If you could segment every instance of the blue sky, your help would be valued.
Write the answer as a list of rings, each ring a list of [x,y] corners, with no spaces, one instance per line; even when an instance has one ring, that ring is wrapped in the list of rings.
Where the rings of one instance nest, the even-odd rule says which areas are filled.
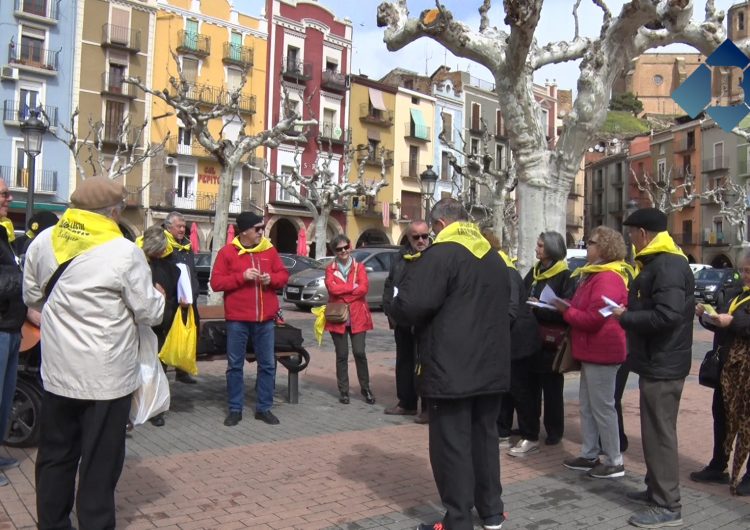
[[[442,64],[467,70],[474,76],[488,80],[492,79],[490,72],[480,65],[454,56],[441,46],[430,39],[421,39],[396,52],[389,52],[382,41],[383,32],[376,24],[377,7],[381,0],[324,0],[319,3],[330,9],[341,18],[349,17],[352,21],[354,34],[352,72],[365,74],[377,79],[393,68],[400,67],[423,73],[430,73]],[[539,44],[573,38],[574,24],[572,13],[573,0],[547,0],[543,8],[540,23],[536,34]],[[539,83],[554,79],[560,88],[575,88],[578,72],[578,63],[573,62],[560,65],[550,65],[537,72],[534,80]],[[443,4],[453,12],[454,16],[468,24],[474,29],[478,28],[479,16],[477,10],[482,0],[442,0]],[[582,35],[598,36],[601,22],[601,11],[589,0],[583,0],[579,9],[579,21]],[[259,14],[266,3],[262,0],[235,0],[235,4],[240,10],[249,14]],[[408,4],[411,16],[417,16],[421,11],[435,6],[435,0],[409,0]],[[494,0],[490,15],[492,24],[499,27],[504,26],[502,0]],[[703,19],[705,0],[694,0],[694,18]],[[624,0],[607,0],[607,4],[614,15],[619,13]],[[731,0],[715,0],[717,8],[725,10],[735,2]]]

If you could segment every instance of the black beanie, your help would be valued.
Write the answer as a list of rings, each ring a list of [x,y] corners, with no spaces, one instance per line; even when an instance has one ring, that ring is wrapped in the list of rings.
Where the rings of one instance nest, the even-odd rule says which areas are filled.
[[[251,212],[241,212],[237,217],[236,222],[239,234],[258,224],[263,222],[263,217]]]

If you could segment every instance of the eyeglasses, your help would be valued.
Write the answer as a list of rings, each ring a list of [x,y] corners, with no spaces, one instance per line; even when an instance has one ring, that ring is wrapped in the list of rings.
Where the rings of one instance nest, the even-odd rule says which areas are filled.
[[[12,194],[10,191],[6,190],[2,191],[0,191],[0,197],[7,199],[8,198],[12,196]]]
[[[350,245],[348,245],[344,246],[335,248],[335,251],[338,253],[342,252],[347,251],[350,249]]]
[[[429,238],[429,234],[416,234],[412,236],[411,235],[411,239],[416,240],[422,239],[424,240],[428,240]]]
[[[265,225],[261,226],[257,226],[253,227],[254,230],[259,233],[263,232],[265,229]]]

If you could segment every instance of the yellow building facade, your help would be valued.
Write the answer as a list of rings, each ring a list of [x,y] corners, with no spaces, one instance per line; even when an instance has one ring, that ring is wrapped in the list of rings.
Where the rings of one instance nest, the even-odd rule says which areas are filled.
[[[267,44],[267,21],[240,13],[226,0],[159,0],[157,4],[152,87],[157,90],[175,91],[170,82],[171,78],[179,79],[178,64],[188,85],[187,97],[206,111],[229,100],[230,95],[246,80],[239,93],[239,117],[214,119],[208,125],[213,138],[235,140],[242,129],[249,136],[266,129],[264,121]],[[221,169],[219,162],[198,143],[193,132],[182,124],[171,107],[158,98],[153,99],[151,140],[156,144],[168,136],[163,156],[153,161],[149,197],[151,223],[159,222],[171,211],[181,211],[190,225],[193,221],[198,225],[201,248],[206,248],[213,237],[211,231]],[[245,210],[261,211],[263,198],[260,186],[253,183],[249,169],[239,169],[234,178],[230,216]]]

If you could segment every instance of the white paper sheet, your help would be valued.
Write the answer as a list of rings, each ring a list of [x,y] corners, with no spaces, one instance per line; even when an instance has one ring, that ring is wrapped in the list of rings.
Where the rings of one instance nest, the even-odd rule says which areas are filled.
[[[554,291],[549,285],[545,285],[545,286],[540,295],[539,302],[550,306],[554,309],[556,309],[554,302],[561,302],[567,306],[571,305],[567,301],[563,299],[558,297]]]
[[[535,307],[557,311],[557,308],[553,305],[547,303],[528,300],[527,299],[526,303]]]
[[[618,304],[612,300],[605,296],[601,296],[602,300],[607,304],[602,308],[599,311],[602,316],[607,317],[611,316],[616,308],[620,307],[620,304]]]
[[[180,275],[177,287],[177,294],[178,302],[183,300],[191,304],[193,303],[193,296],[190,275],[187,265],[183,263],[180,263],[176,265],[180,270]]]

